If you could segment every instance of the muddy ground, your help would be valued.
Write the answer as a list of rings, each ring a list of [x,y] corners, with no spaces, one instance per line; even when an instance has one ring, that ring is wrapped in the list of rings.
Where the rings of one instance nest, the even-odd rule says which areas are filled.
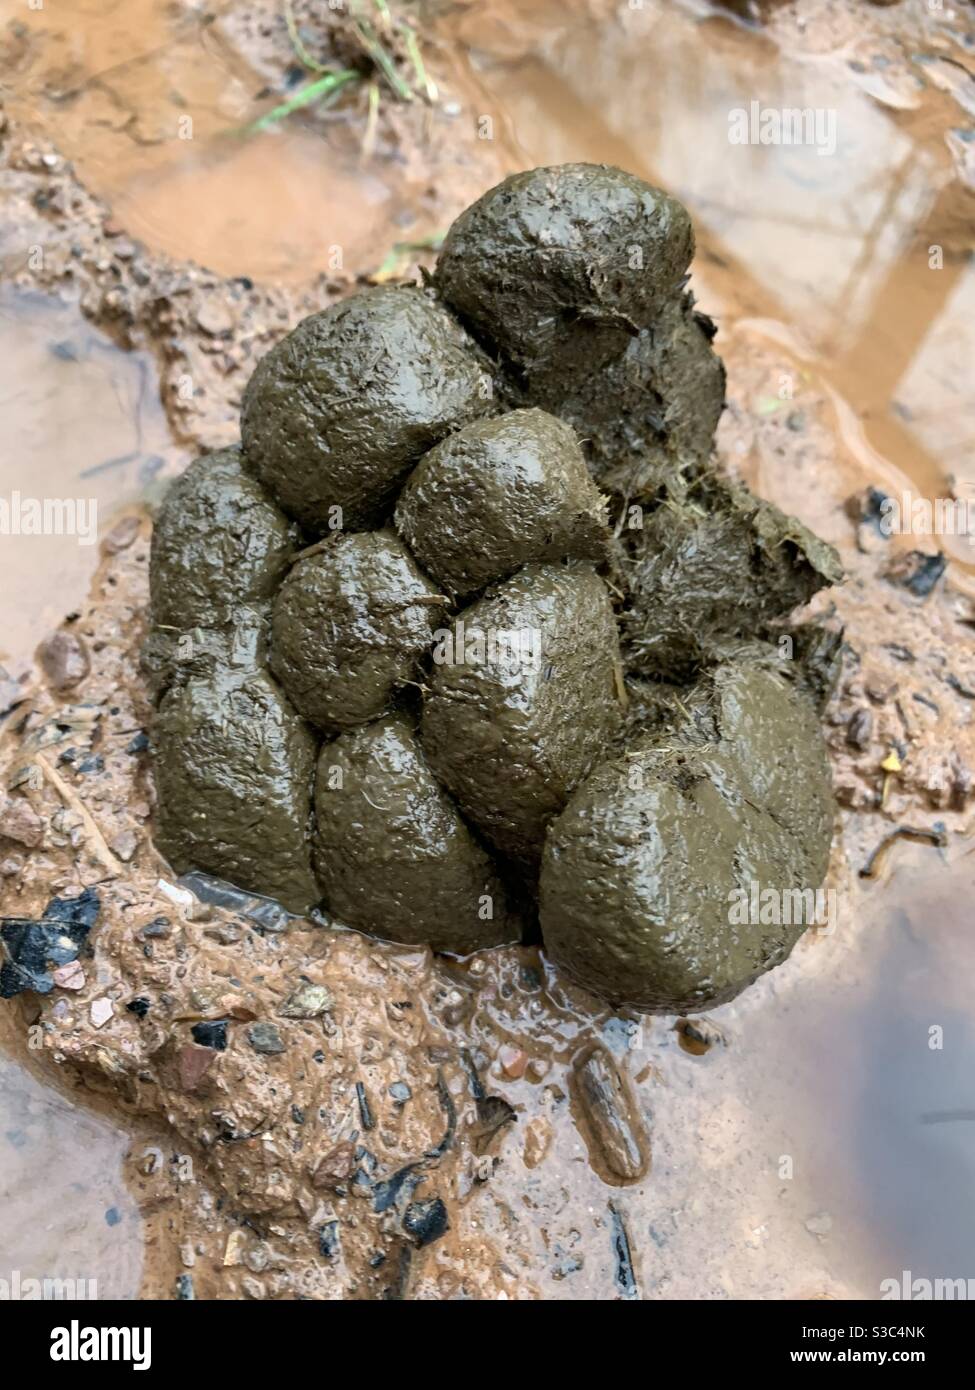
[[[80,1177],[59,1194],[75,1272],[107,1273],[125,1239],[120,1292],[150,1297],[545,1298],[874,1296],[884,1273],[970,1274],[965,1206],[974,1159],[944,1116],[962,1107],[974,1040],[966,1013],[975,962],[962,926],[972,883],[970,838],[975,770],[975,587],[967,545],[957,539],[880,536],[865,489],[910,485],[932,497],[975,483],[961,428],[963,323],[971,212],[972,38],[968,7],[781,5],[755,30],[700,6],[646,7],[456,7],[438,16],[428,44],[438,103],[382,104],[369,159],[359,164],[369,102],[337,107],[225,154],[217,136],[280,99],[292,50],[275,6],[218,6],[201,39],[197,17],[145,2],[125,35],[94,25],[82,50],[70,22],[28,15],[4,29],[3,330],[28,347],[50,319],[73,368],[140,363],[142,425],[128,462],[99,476],[115,503],[89,594],[83,566],[41,600],[41,574],[23,577],[5,661],[0,868],[4,916],[38,916],[51,896],[92,888],[100,909],[90,955],[44,998],[3,1008],[3,1028],[26,1104],[7,1126],[18,1210],[31,1212],[31,1161],[55,1144]],[[146,696],[138,676],[151,519],[142,503],[196,452],[234,438],[241,392],[256,359],[288,328],[383,265],[392,243],[429,238],[477,193],[514,167],[561,158],[608,158],[687,196],[664,139],[639,156],[640,113],[622,137],[612,92],[639,90],[627,54],[699,54],[710,78],[777,65],[784,84],[812,71],[842,111],[855,98],[859,123],[843,176],[865,163],[878,111],[895,131],[892,178],[841,303],[868,280],[873,293],[855,322],[821,318],[834,289],[835,227],[804,235],[806,262],[776,299],[757,268],[775,254],[762,227],[743,256],[719,178],[688,200],[699,229],[695,287],[718,322],[730,393],[717,442],[723,464],[839,546],[849,580],[818,600],[845,634],[844,675],[825,716],[840,812],[830,878],[840,909],[833,931],[808,933],[788,963],[706,1021],[615,1015],[566,983],[531,949],[495,951],[462,964],[303,922],[282,931],[185,895],[153,849]],[[103,1220],[104,1185],[77,1156],[86,1143],[118,1156],[108,1121],[121,1113],[135,1136]],[[171,118],[191,106],[205,157],[176,160]],[[301,215],[269,217],[268,179],[284,162]],[[22,1266],[56,1258],[23,1218],[8,1236]],[[84,448],[84,424],[46,459],[52,486],[78,487],[64,455]],[[191,1028],[229,1016],[234,1039],[226,1053],[196,1046]],[[897,375],[940,335],[947,339],[910,395]],[[43,1112],[63,1097],[91,1106],[53,1137]],[[603,122],[583,118],[579,65],[586,52]],[[663,131],[681,96],[663,79],[652,110]],[[32,663],[44,606],[65,618]],[[868,255],[895,224],[899,242],[889,260]],[[932,285],[925,256],[941,245],[945,279]],[[845,189],[850,219],[867,196],[853,178]],[[19,454],[13,484],[29,491],[30,456]],[[950,1040],[941,1058],[925,1041],[934,1025]],[[309,177],[317,157],[344,183]],[[477,138],[484,115],[494,114],[497,139]],[[405,248],[395,272],[430,258]],[[293,995],[323,985],[313,1008]]]

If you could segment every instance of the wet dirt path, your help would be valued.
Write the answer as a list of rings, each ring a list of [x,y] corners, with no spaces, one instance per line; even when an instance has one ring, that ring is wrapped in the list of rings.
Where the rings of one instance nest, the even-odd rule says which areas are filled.
[[[975,488],[970,409],[974,282],[965,240],[971,183],[972,98],[952,65],[973,62],[970,37],[911,15],[868,43],[841,6],[796,31],[780,15],[765,35],[695,7],[647,3],[640,6],[572,5],[460,6],[441,17],[439,62],[465,104],[463,155],[493,183],[497,169],[574,159],[609,160],[672,190],[689,205],[699,237],[693,278],[702,307],[718,318],[732,404],[720,434],[723,456],[762,493],[851,551],[846,498],[870,483],[937,496]],[[623,1297],[612,1255],[612,1205],[629,1234],[640,1296],[874,1296],[888,1276],[969,1277],[974,1233],[968,1197],[975,1171],[970,1089],[975,1035],[966,1012],[975,970],[965,935],[975,867],[969,840],[957,835],[949,852],[902,843],[880,882],[857,884],[854,873],[886,828],[877,818],[855,814],[847,824],[847,865],[837,870],[846,916],[835,935],[810,934],[787,965],[713,1016],[715,1043],[700,1057],[685,1050],[672,1022],[578,1016],[557,990],[488,989],[467,1026],[492,1054],[500,1041],[541,1061],[514,1079],[495,1066],[490,1086],[518,1110],[518,1126],[479,1210],[484,1229],[506,1243],[519,1225],[525,1263],[543,1298]],[[298,281],[336,245],[353,248],[356,269],[374,267],[402,232],[429,234],[444,218],[393,165],[361,169],[347,131],[294,126],[259,145],[230,138],[261,92],[260,66],[190,11],[141,0],[121,15],[83,4],[19,17],[42,38],[24,42],[9,109],[51,134],[130,236],[228,275]],[[115,509],[146,493],[186,456],[168,433],[152,358],[122,352],[76,312],[7,296],[0,300],[0,334],[15,345],[2,408],[14,424],[12,456],[38,467],[47,491],[89,477],[106,525]],[[123,1295],[140,1287],[138,1224],[119,1164],[127,1142],[119,1127],[79,1109],[6,1060],[2,1120],[5,1209],[3,1240],[19,1267],[50,1274],[59,1247]],[[654,1149],[650,1177],[618,1190],[596,1180],[570,1109],[567,1068],[575,1043],[596,1028],[633,1078]],[[15,623],[5,626],[3,661],[15,670],[72,592],[82,593],[92,557],[58,548],[57,563],[4,549],[4,582],[14,575]],[[752,147],[729,159],[727,110],[752,100],[835,110],[837,153]],[[829,444],[800,467],[793,418],[823,397]],[[972,554],[958,538],[943,539],[960,594]],[[195,139],[177,145],[169,126],[191,107]],[[50,1152],[51,1182],[36,1183],[36,1156]],[[495,121],[490,150],[477,137],[484,115]],[[932,246],[943,248],[942,270],[929,269]]]

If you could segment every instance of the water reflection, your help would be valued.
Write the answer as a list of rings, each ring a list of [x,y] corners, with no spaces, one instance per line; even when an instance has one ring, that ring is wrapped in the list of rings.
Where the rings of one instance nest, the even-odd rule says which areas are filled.
[[[87,519],[93,503],[101,535],[120,506],[148,494],[178,467],[182,454],[174,447],[159,396],[156,368],[148,352],[123,352],[82,317],[80,310],[39,295],[26,295],[0,290],[0,349],[5,365],[0,404],[5,426],[0,452],[3,499],[9,508],[28,499],[70,500]],[[98,544],[85,544],[81,535],[11,534],[0,535],[0,552],[5,600],[4,628],[0,644],[0,660],[16,675],[38,642],[85,594],[98,561]]]
[[[143,1260],[142,1222],[136,1205],[124,1186],[121,1164],[130,1141],[127,1133],[38,1079],[27,1068],[0,1053],[0,1202],[3,1214],[0,1235],[0,1278],[9,1282],[17,1270],[21,1279],[85,1280],[87,1297],[130,1298],[138,1296]],[[3,1012],[4,1042],[13,1031],[9,1005]]]
[[[512,17],[482,25],[479,14],[469,14],[460,30],[486,101],[508,123],[526,164],[584,160],[615,162],[677,193],[692,211],[699,243],[693,278],[704,307],[718,314],[725,345],[740,319],[778,321],[797,333],[817,372],[860,417],[869,445],[903,481],[931,498],[975,483],[975,446],[970,421],[973,369],[968,192],[960,185],[943,132],[943,120],[965,115],[961,105],[930,119],[902,122],[889,90],[910,91],[913,104],[943,100],[905,35],[897,63],[885,53],[872,56],[851,42],[825,54],[792,54],[755,29],[648,0],[638,6],[575,5],[570,16],[539,3],[527,37]],[[824,156],[813,146],[729,144],[729,112],[761,107],[806,109],[835,114],[836,151]],[[861,78],[870,70],[886,76],[882,103]],[[946,538],[945,547],[963,563],[972,560],[965,546]]]

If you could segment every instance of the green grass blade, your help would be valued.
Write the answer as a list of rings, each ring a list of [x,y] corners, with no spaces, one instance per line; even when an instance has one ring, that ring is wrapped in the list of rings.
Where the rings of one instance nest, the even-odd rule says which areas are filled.
[[[263,131],[284,119],[295,111],[301,109],[318,100],[335,93],[349,82],[360,78],[360,73],[352,68],[328,73],[300,90],[293,96],[248,126],[248,131]]]

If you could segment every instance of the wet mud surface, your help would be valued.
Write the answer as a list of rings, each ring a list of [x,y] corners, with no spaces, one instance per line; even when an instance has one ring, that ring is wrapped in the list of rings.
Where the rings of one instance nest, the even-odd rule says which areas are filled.
[[[965,1217],[973,1160],[959,1115],[975,1043],[965,1015],[973,964],[960,929],[971,878],[973,611],[964,546],[948,542],[948,570],[927,591],[909,552],[936,548],[923,538],[877,538],[861,496],[867,484],[937,489],[940,467],[962,477],[963,456],[944,430],[958,378],[934,347],[924,369],[945,395],[939,421],[914,418],[910,433],[926,440],[929,474],[870,402],[885,399],[879,350],[856,375],[829,361],[797,275],[779,300],[727,267],[687,189],[657,170],[655,178],[687,200],[699,230],[694,288],[717,322],[730,390],[718,440],[723,463],[838,547],[849,578],[821,615],[846,631],[844,672],[825,719],[843,825],[829,873],[841,907],[836,931],[807,933],[784,966],[711,1018],[642,1020],[597,1004],[530,948],[499,950],[463,963],[303,926],[283,932],[176,892],[149,840],[152,796],[144,738],[149,708],[137,665],[148,597],[148,519],[113,534],[92,591],[39,677],[21,683],[4,727],[4,914],[35,918],[52,894],[93,887],[101,906],[93,947],[43,1020],[41,1052],[61,1061],[66,1093],[76,1100],[73,1078],[136,1126],[115,1226],[105,1223],[101,1182],[67,1195],[64,1223],[78,1222],[77,1266],[107,1271],[110,1247],[95,1232],[126,1232],[128,1293],[140,1287],[133,1198],[142,1212],[145,1295],[173,1297],[178,1275],[202,1297],[596,1297],[868,1295],[899,1269],[965,1276],[971,1243]],[[77,290],[81,312],[123,346],[152,350],[169,421],[185,449],[229,443],[244,379],[263,349],[331,292],[226,285],[217,273],[166,265],[140,249],[116,260],[101,208],[65,168],[45,165],[39,136],[13,122],[4,133],[3,193],[15,215],[77,238],[80,254],[55,246],[40,274],[24,269],[18,244],[10,278],[18,289]],[[572,26],[559,53],[528,18],[495,60],[499,96],[538,61],[540,100],[571,79]],[[930,148],[935,171],[953,162],[951,90],[929,81],[913,106],[891,106],[870,92],[864,110],[896,110],[898,135]],[[14,1165],[13,1194],[26,1218],[16,1257],[24,1270],[54,1261],[32,1233],[33,1181]],[[871,38],[845,29],[842,9],[822,6],[800,38],[821,53]],[[517,162],[594,157],[630,164],[606,131],[596,152],[554,121],[570,148],[527,151]],[[764,38],[721,29],[713,44],[749,56],[758,45],[799,43],[787,6]],[[934,313],[909,249],[884,318],[904,303]],[[932,212],[948,250],[965,182],[960,167]],[[32,1081],[9,1092],[28,1151],[50,1141],[29,1124]],[[4,1008],[14,1054],[29,1060],[30,1005]],[[914,73],[893,61],[894,39],[879,31],[885,97]],[[218,302],[235,320],[214,339],[197,321]],[[118,1131],[99,1125],[83,1141],[119,1158]],[[151,978],[162,1022],[122,982]],[[933,844],[898,838],[875,863],[876,847],[905,826],[927,832]],[[917,1171],[933,1175],[928,1196],[916,1199]],[[931,1024],[944,1028],[944,1050],[927,1046]],[[964,295],[963,267],[949,259],[957,295]],[[177,385],[188,369],[195,386],[188,400]]]

